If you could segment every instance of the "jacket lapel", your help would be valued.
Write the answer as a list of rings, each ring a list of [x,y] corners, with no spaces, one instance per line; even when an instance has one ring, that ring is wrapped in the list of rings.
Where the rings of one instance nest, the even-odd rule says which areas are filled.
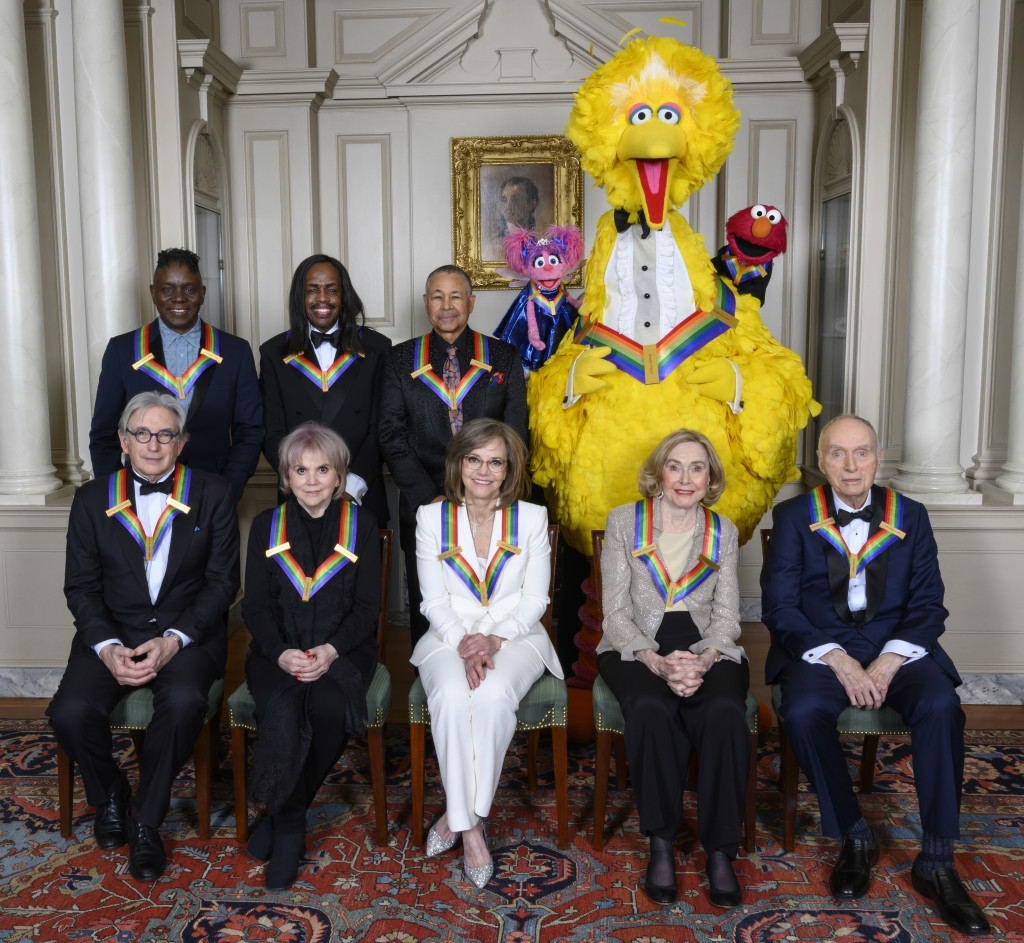
[[[170,544],[166,568],[158,596],[158,602],[162,599],[173,585],[177,573],[190,547],[195,530],[199,525],[198,512],[203,490],[203,484],[193,475],[188,502],[190,509],[189,513],[178,513],[171,524]]]
[[[190,419],[196,415],[200,408],[213,379],[214,373],[220,365],[215,362],[206,368],[196,381],[192,390],[192,397],[187,418]],[[201,320],[199,321],[201,334],[200,346],[202,346],[202,339],[205,334],[205,323]]]
[[[817,540],[824,545],[827,565],[830,593],[834,608],[837,614],[844,622],[851,623],[855,621],[848,604],[849,581],[849,564],[843,555],[820,536],[814,535],[813,539]],[[836,510],[831,487],[826,487],[826,500],[828,515],[835,520]]]
[[[865,621],[870,621],[878,610],[884,596],[889,552],[885,550],[868,563],[865,570],[866,580],[866,595],[867,607],[865,613]],[[868,535],[873,535],[877,532],[884,517],[885,507],[885,490],[877,485],[872,487],[872,516]]]
[[[131,572],[139,584],[147,600],[149,597],[149,590],[145,566],[145,553],[132,536],[121,521],[116,517],[109,517],[107,521],[107,527],[113,530],[114,538],[119,545]],[[128,475],[128,491],[132,511],[137,514],[136,493],[136,487],[130,471]]]

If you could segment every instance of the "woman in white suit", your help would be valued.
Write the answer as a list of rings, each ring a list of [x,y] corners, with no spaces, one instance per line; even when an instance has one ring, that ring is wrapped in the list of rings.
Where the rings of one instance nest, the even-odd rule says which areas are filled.
[[[426,854],[433,857],[451,848],[462,836],[466,879],[482,889],[494,872],[481,821],[489,814],[504,758],[514,732],[519,702],[546,668],[562,678],[556,653],[540,621],[548,602],[550,562],[546,509],[522,501],[530,487],[525,446],[516,432],[499,420],[477,419],[467,423],[449,444],[446,455],[445,500],[422,506],[417,513],[417,562],[423,598],[421,610],[431,626],[411,655],[426,692],[447,807],[428,835]]]

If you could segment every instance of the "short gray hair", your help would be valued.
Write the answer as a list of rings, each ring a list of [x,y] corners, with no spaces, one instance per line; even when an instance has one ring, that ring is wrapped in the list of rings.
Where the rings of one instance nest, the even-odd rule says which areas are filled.
[[[433,270],[427,277],[425,282],[424,293],[428,295],[430,281],[437,275],[451,275],[460,276],[465,282],[468,294],[467,297],[473,295],[474,293],[471,279],[464,269],[454,264],[445,264]]]
[[[296,427],[281,440],[279,447],[279,471],[282,491],[287,494],[291,493],[288,477],[288,469],[299,461],[304,452],[319,452],[325,459],[327,464],[334,468],[339,476],[339,483],[332,498],[336,498],[345,492],[346,480],[350,458],[350,450],[340,435],[333,430],[310,420]]]
[[[830,419],[821,429],[818,437],[817,448],[817,453],[821,454],[823,450],[822,446],[828,431],[836,424],[841,421],[848,420],[853,420],[858,422],[865,426],[870,432],[875,443],[875,450],[878,451],[879,445],[877,433],[870,421],[852,413],[844,413]]]
[[[128,426],[134,413],[156,407],[161,407],[170,411],[175,415],[177,426],[176,431],[179,435],[182,442],[187,441],[188,436],[185,430],[186,414],[184,407],[179,398],[167,393],[161,393],[157,391],[145,391],[135,395],[129,400],[121,414],[118,425],[119,432],[124,435],[128,435]]]

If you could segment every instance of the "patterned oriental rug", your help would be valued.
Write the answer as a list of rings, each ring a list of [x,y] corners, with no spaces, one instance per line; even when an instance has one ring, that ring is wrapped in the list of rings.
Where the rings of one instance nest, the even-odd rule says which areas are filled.
[[[610,834],[603,853],[595,855],[591,843],[593,747],[570,747],[570,848],[559,852],[555,835],[555,802],[549,758],[542,747],[537,794],[528,792],[524,768],[526,741],[514,741],[488,828],[496,865],[493,882],[480,893],[462,880],[460,847],[432,861],[411,845],[407,730],[388,728],[390,846],[375,848],[371,789],[359,743],[346,754],[310,811],[308,853],[297,884],[286,893],[268,893],[262,885],[263,864],[250,859],[234,840],[228,740],[225,736],[212,840],[197,838],[190,767],[182,773],[164,830],[170,855],[167,873],[156,885],[139,884],[126,873],[126,848],[101,853],[91,839],[91,812],[77,783],[73,837],[65,841],[59,835],[54,740],[42,721],[8,721],[0,732],[0,940],[212,943],[216,941],[302,943],[446,943],[455,941],[649,943],[704,940],[767,943],[832,940],[902,943],[957,939],[910,886],[910,868],[921,835],[907,741],[881,741],[874,793],[862,800],[867,819],[882,837],[882,854],[869,897],[852,906],[834,903],[827,889],[835,845],[818,837],[816,800],[802,779],[795,853],[782,852],[777,740],[768,734],[760,747],[757,851],[738,860],[746,903],[725,913],[709,904],[702,853],[696,846],[691,795],[677,850],[682,898],[670,909],[652,905],[638,888],[647,861],[630,792],[610,792]],[[968,888],[985,909],[998,940],[1024,941],[1024,731],[970,731],[958,866]],[[435,762],[428,760],[427,801],[429,812],[439,812],[442,797]],[[116,739],[130,777],[136,773],[129,739]],[[850,761],[858,759],[859,741],[847,744]]]

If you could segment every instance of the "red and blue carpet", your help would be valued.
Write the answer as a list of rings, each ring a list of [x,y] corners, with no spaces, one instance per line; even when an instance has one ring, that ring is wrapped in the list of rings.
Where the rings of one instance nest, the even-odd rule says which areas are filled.
[[[874,794],[862,798],[866,817],[882,837],[883,850],[869,897],[852,906],[832,901],[827,884],[835,847],[818,836],[815,796],[801,791],[796,852],[781,850],[781,804],[777,784],[777,739],[766,736],[759,755],[757,852],[741,856],[736,867],[746,888],[744,906],[723,913],[709,904],[702,855],[696,845],[692,804],[678,846],[681,900],[670,908],[655,907],[638,888],[646,861],[629,792],[611,792],[608,811],[613,830],[603,853],[595,855],[591,843],[593,747],[570,747],[570,848],[557,850],[551,769],[541,769],[538,793],[528,792],[524,770],[525,742],[514,742],[488,828],[496,864],[494,880],[480,893],[462,880],[459,848],[431,861],[410,845],[408,743],[402,727],[388,728],[390,847],[375,848],[372,801],[363,752],[351,749],[321,792],[310,814],[308,852],[298,883],[286,893],[269,893],[263,888],[262,869],[234,841],[229,757],[225,748],[212,840],[198,840],[190,768],[182,774],[164,830],[170,855],[167,873],[153,886],[137,883],[126,872],[126,849],[101,853],[91,839],[91,814],[77,785],[73,837],[59,837],[54,741],[42,721],[7,721],[0,732],[0,940],[212,943],[216,941],[302,943],[440,943],[448,941],[660,943],[664,941],[742,941],[752,943],[829,940],[899,943],[952,940],[957,937],[910,887],[910,869],[920,835],[907,742],[881,741]],[[1024,731],[973,731],[969,736],[958,866],[969,890],[986,910],[997,939],[1024,942]],[[428,804],[438,810],[442,799],[435,765],[428,762]],[[118,739],[129,776],[135,773],[130,740]],[[852,763],[860,747],[853,740],[847,745]]]

